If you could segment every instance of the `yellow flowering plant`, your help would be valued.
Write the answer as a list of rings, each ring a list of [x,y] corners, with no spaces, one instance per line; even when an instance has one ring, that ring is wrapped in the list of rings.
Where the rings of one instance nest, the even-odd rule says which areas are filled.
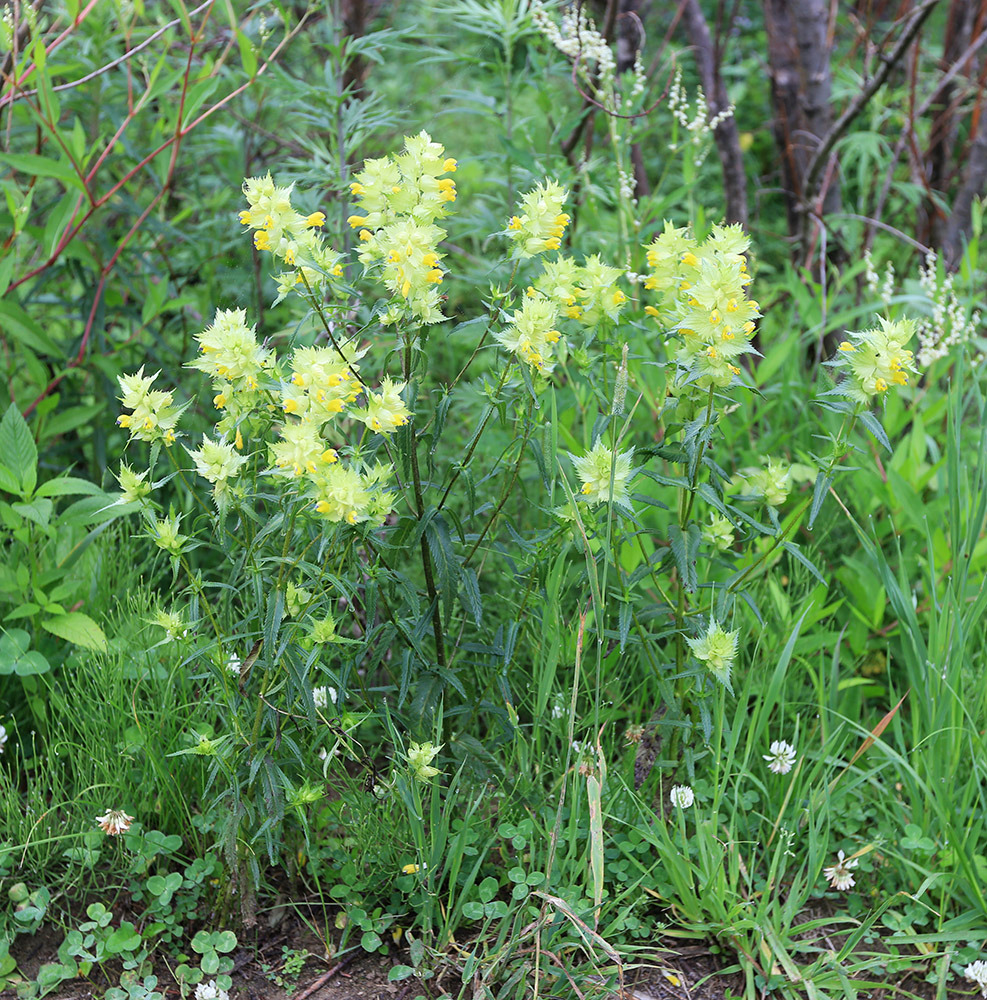
[[[338,755],[365,769],[375,798],[395,788],[418,803],[416,784],[441,784],[445,754],[465,760],[464,744],[442,733],[455,705],[487,698],[488,680],[467,693],[459,669],[502,641],[498,632],[483,645],[467,637],[483,628],[484,590],[479,574],[511,497],[524,487],[523,463],[534,455],[540,500],[527,509],[544,524],[526,543],[536,564],[576,549],[585,557],[599,638],[615,632],[626,642],[637,607],[668,619],[657,635],[638,621],[637,636],[655,655],[657,684],[679,734],[700,723],[709,739],[712,697],[721,696],[746,645],[736,603],[746,581],[779,546],[808,563],[778,522],[790,487],[787,463],[776,459],[736,481],[711,458],[718,424],[742,389],[761,307],[750,295],[749,239],[737,226],[714,226],[703,239],[667,223],[643,249],[649,270],[640,276],[571,247],[565,185],[548,179],[522,194],[500,233],[510,279],[489,289],[485,315],[470,317],[451,331],[472,336],[470,357],[454,376],[441,380],[432,373],[434,329],[453,313],[442,290],[455,259],[443,225],[457,203],[457,161],[425,132],[406,139],[402,152],[366,161],[349,185],[349,233],[326,235],[326,214],[269,175],[246,179],[240,221],[293,318],[276,337],[261,337],[245,310],[220,307],[196,337],[198,352],[186,367],[209,379],[214,426],[192,437],[182,423],[187,408],[143,370],[120,378],[121,426],[151,451],[147,470],[120,465],[121,500],[140,509],[145,531],[173,566],[175,601],[155,619],[188,660],[210,664],[223,735],[210,739],[209,767],[226,778],[224,838],[247,870],[256,865],[256,840],[275,858],[282,821],[299,815],[317,792],[303,746],[332,737],[322,776]],[[361,745],[378,705],[374,676],[399,668],[397,707],[385,721],[415,780],[383,772]],[[900,328],[852,339],[855,387],[912,370]],[[467,439],[448,452],[439,447],[457,399],[471,404]],[[586,419],[581,440],[555,415],[563,383]],[[199,506],[163,510],[156,493],[167,480],[181,485]],[[495,426],[505,442],[492,462],[479,446]],[[509,700],[497,718],[507,732],[517,729],[518,715]],[[607,601],[620,590],[616,623]],[[660,425],[658,441],[641,432]]]

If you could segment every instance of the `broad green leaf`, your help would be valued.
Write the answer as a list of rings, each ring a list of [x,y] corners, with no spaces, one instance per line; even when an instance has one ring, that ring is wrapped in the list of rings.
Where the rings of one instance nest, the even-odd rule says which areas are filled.
[[[79,612],[70,612],[44,620],[41,624],[43,628],[55,635],[68,641],[86,648],[98,651],[105,651],[107,647],[106,637],[101,628],[86,614]]]
[[[67,476],[63,476],[44,483],[36,490],[35,495],[39,497],[49,497],[75,495],[102,495],[102,490],[96,485],[86,480]]]
[[[36,154],[24,153],[20,154],[12,153],[0,154],[0,163],[5,164],[17,172],[36,177],[52,177],[80,190],[82,189],[82,183],[74,168],[70,163],[63,161],[58,161]]]
[[[33,437],[27,424],[15,403],[11,403],[0,423],[0,452],[3,456],[5,465],[10,469],[20,482],[22,494],[29,495],[33,490],[36,482],[37,450]]]
[[[35,497],[30,503],[12,503],[12,509],[22,517],[35,523],[44,528],[48,528],[53,508],[52,500]]]
[[[0,300],[0,326],[7,335],[39,354],[62,358],[65,354],[35,320],[30,317],[21,307],[9,298]]]
[[[248,77],[252,77],[256,74],[257,68],[257,59],[253,44],[241,29],[237,28],[236,33],[240,54],[244,69]]]

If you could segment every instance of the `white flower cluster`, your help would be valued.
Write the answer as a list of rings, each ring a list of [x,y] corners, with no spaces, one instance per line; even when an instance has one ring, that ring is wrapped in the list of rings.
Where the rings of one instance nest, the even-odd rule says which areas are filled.
[[[733,116],[735,108],[732,104],[710,118],[705,93],[701,85],[697,90],[694,105],[690,101],[688,95],[682,85],[682,67],[678,67],[668,95],[668,108],[673,117],[686,132],[687,142],[695,148],[693,154],[695,166],[700,166],[705,159],[710,147],[710,136],[720,124]],[[669,147],[674,151],[679,147],[674,144]]]
[[[931,307],[931,316],[918,321],[916,330],[919,346],[917,357],[920,366],[925,367],[946,356],[954,346],[968,343],[972,340],[981,324],[982,317],[979,311],[975,311],[968,317],[954,290],[954,274],[948,272],[940,283],[938,275],[936,252],[931,249],[927,252],[924,263],[919,264],[919,280],[920,286]]]
[[[636,185],[636,181],[632,173],[626,171],[618,167],[619,191],[621,198],[636,205],[635,193]]]
[[[600,88],[613,79],[615,72],[615,60],[612,50],[604,37],[597,31],[593,22],[586,14],[582,4],[571,4],[562,13],[561,24],[557,25],[542,6],[536,7],[532,14],[536,25],[553,45],[571,60],[578,61],[578,73],[588,80],[592,68],[596,71],[596,86]]]
[[[964,977],[974,982],[980,989],[981,997],[987,998],[987,962],[981,960],[977,960],[966,967],[964,973]]]

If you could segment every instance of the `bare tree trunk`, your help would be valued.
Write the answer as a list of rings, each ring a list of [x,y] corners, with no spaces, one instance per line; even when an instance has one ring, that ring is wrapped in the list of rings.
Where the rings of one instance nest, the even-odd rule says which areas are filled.
[[[841,210],[841,193],[833,163],[822,173],[826,180],[818,193],[810,189],[806,174],[815,153],[833,125],[831,60],[832,42],[829,32],[829,0],[763,0],[775,112],[773,127],[782,162],[783,182],[789,196],[786,207],[791,235],[799,237],[803,253],[809,253],[815,237],[810,219],[817,214],[824,216]]]
[[[807,131],[799,99],[801,90],[798,54],[792,22],[789,0],[764,0],[764,15],[768,47],[769,71],[773,109],[772,130],[780,158],[782,188],[785,193],[785,205],[789,234],[794,238],[800,233],[801,219],[800,206],[802,201],[804,176],[810,158],[804,144]]]
[[[707,22],[697,0],[683,0],[683,20],[693,46],[697,66],[711,116],[715,116],[728,109],[729,103]],[[746,177],[736,121],[732,115],[719,122],[713,133],[723,173],[727,222],[747,225],[748,215]]]
[[[956,118],[957,106],[962,99],[965,88],[957,85],[955,78],[944,81],[936,96],[936,112],[930,131],[930,141],[927,153],[927,176],[929,189],[934,192],[944,192],[950,188],[958,173],[959,167],[957,152],[958,124]],[[983,18],[984,0],[952,0],[948,13],[940,67],[945,74],[960,58],[972,41],[975,20]],[[935,199],[931,196],[927,201],[925,230],[921,235],[931,246],[942,245],[949,222]]]
[[[970,147],[965,173],[955,198],[943,233],[942,249],[947,267],[953,271],[957,268],[971,231],[971,212],[974,199],[982,195],[987,187],[987,124],[981,116],[976,135]]]

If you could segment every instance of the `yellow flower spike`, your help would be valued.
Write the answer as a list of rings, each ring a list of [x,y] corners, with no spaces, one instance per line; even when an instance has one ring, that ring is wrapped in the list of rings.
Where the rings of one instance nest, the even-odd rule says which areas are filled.
[[[270,248],[268,235],[266,231],[262,230],[258,230],[254,236],[254,245],[257,250],[264,250]]]
[[[456,172],[458,161],[454,158],[446,158],[443,163],[443,172]]]
[[[338,461],[338,453],[333,449],[327,449],[320,455],[320,460],[327,464],[332,464]]]
[[[681,262],[686,266],[694,268],[698,266],[698,259],[694,253],[690,252],[687,252],[682,255]]]
[[[692,283],[687,281],[682,281],[679,286],[681,291],[686,291],[692,288]]]
[[[546,250],[557,250],[561,247],[561,242],[559,238],[553,236],[545,241],[545,246]]]
[[[347,223],[354,229],[364,225],[368,221],[366,216],[352,215],[347,218]]]
[[[839,346],[838,349],[843,352],[855,352],[856,348],[848,341],[842,341]]]
[[[343,272],[343,268],[340,264],[336,264],[330,272],[331,275],[337,277],[342,276]],[[297,280],[301,280],[301,275],[299,275]]]
[[[619,305],[623,304],[626,300],[626,296],[621,289],[616,289],[612,297],[613,305]]]
[[[224,392],[219,392],[213,399],[214,406],[218,409],[222,409],[226,407],[227,403],[227,398]]]
[[[422,266],[430,268],[435,267],[438,263],[439,258],[437,254],[433,252],[428,252],[422,256]]]
[[[351,194],[355,196],[359,196],[365,194],[365,189],[363,185],[358,182],[352,182],[350,185]]]
[[[695,336],[695,331],[689,328],[681,328],[679,332],[685,336]]]
[[[295,264],[294,249],[288,246],[284,254],[284,258],[285,262],[289,265]]]
[[[736,312],[738,308],[737,300],[735,298],[731,298],[728,303],[726,308],[728,312]]]
[[[436,268],[429,271],[426,276],[426,281],[430,283],[437,284],[442,282],[444,274],[440,269]]]
[[[251,214],[249,210],[244,210],[238,213],[238,219],[242,225],[249,225],[250,221],[250,216]]]
[[[882,393],[886,391],[888,387],[887,383],[883,378],[879,378],[875,380],[874,388],[877,392]]]
[[[246,385],[249,390],[255,390],[259,387],[256,378],[252,375],[247,375],[245,381]]]
[[[688,300],[688,305],[694,307],[699,305],[699,301],[693,297]]]
[[[658,281],[654,276],[650,276],[644,281],[644,286],[646,290],[653,290],[658,287]]]
[[[350,510],[346,516],[346,521],[352,525],[356,523],[357,514],[357,510]]]
[[[522,223],[520,218],[515,215],[510,220],[508,225],[508,229],[513,230],[520,230],[522,227]]]
[[[533,286],[529,285],[526,289],[526,296],[530,297],[534,297],[536,294],[535,290]]]
[[[296,400],[291,398],[289,398],[283,401],[282,406],[284,412],[290,414],[297,413],[298,409],[298,404]]]
[[[306,379],[304,375],[297,372],[292,375],[291,379],[291,383],[299,387],[305,388],[306,383]]]
[[[730,370],[736,375],[740,375],[741,371],[739,367],[731,365],[729,365]]]
[[[163,439],[166,446],[170,446],[174,443],[176,439],[176,435],[172,429],[168,429],[165,433]]]
[[[565,313],[568,318],[577,319],[582,315],[582,310],[578,305],[573,305],[566,308]]]
[[[326,217],[324,213],[320,211],[309,214],[306,220],[306,225],[309,227],[321,228],[325,225]]]
[[[720,313],[717,309],[713,309],[709,315],[709,322],[714,325],[718,324],[722,321],[722,317]]]
[[[706,352],[707,356],[712,359],[716,358],[718,355],[714,346],[709,346]]]
[[[730,340],[735,339],[735,334],[728,330],[724,329],[721,335],[721,340],[729,341]]]
[[[403,284],[401,289],[401,293],[403,298],[407,298],[410,292],[411,286],[410,281],[405,280]]]
[[[342,400],[334,399],[325,404],[325,407],[329,412],[336,413],[342,412],[344,408],[344,404]]]
[[[755,324],[751,321],[747,321],[743,326],[743,330],[746,334],[752,334],[755,328]]]
[[[586,494],[593,492],[593,485],[588,482],[584,484],[581,490],[581,493]]]
[[[561,336],[559,331],[552,329],[547,332],[545,336],[546,340],[550,343],[554,344],[558,342]]]
[[[759,305],[758,301],[751,299],[748,303],[751,309],[756,312],[760,311],[759,309]]]
[[[317,467],[315,461],[310,460],[306,462],[306,468],[309,473],[313,475],[317,474]]]
[[[242,450],[244,442],[241,432],[240,428],[238,426],[236,433],[234,444],[237,450]]]
[[[644,310],[646,314],[656,318],[660,316],[659,310],[653,306],[647,305]]]
[[[116,422],[120,427],[127,428],[131,427],[131,415],[126,414],[122,414],[117,418]]]
[[[360,241],[365,242],[369,242],[372,238],[372,234],[368,230],[364,229],[360,231],[359,236]]]

